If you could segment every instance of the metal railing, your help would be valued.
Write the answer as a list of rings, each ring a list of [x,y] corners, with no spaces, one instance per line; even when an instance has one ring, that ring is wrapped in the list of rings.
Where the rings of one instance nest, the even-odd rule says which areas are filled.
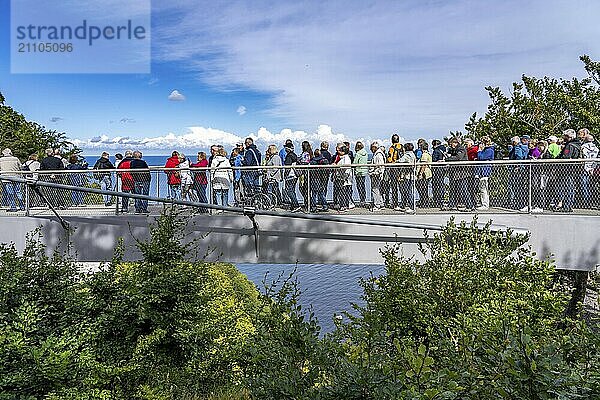
[[[10,176],[77,187],[145,195],[158,198],[240,207],[253,207],[260,210],[285,210],[308,213],[341,212],[385,212],[423,213],[460,211],[546,214],[557,212],[600,215],[600,159],[550,160],[448,162],[374,165],[310,165],[204,168],[172,168],[152,167],[147,170],[93,170],[23,171],[0,172],[2,210],[29,215],[49,209],[47,205],[28,185],[1,179]],[[126,197],[44,186],[41,191],[51,204],[59,210],[68,209],[70,213],[145,213],[160,202],[154,201],[133,200]],[[222,212],[207,208],[206,212]]]

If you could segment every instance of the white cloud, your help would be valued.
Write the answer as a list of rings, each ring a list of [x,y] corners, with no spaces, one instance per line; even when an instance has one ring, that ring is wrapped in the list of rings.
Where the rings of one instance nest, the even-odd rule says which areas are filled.
[[[101,150],[105,149],[120,150],[131,148],[169,152],[174,149],[207,149],[214,144],[221,144],[227,147],[233,147],[237,143],[243,142],[245,137],[252,137],[259,148],[264,150],[270,143],[281,147],[287,139],[291,139],[299,146],[302,141],[309,141],[313,146],[317,146],[325,140],[332,144],[345,141],[355,142],[356,138],[351,138],[344,133],[336,132],[328,125],[319,125],[315,131],[311,132],[286,128],[278,132],[272,132],[263,126],[255,132],[245,136],[241,136],[234,133],[212,128],[200,127],[190,127],[184,134],[178,135],[171,133],[164,136],[141,138],[133,138],[124,136],[111,137],[104,135],[85,140],[73,140],[74,144],[83,149],[94,149]],[[367,143],[377,140],[381,143],[387,143],[387,139],[374,139],[367,137],[359,139]]]
[[[243,116],[247,111],[246,107],[242,105],[241,105],[237,108],[236,112],[241,116]]]
[[[153,77],[149,79],[147,83],[150,86],[152,86],[158,83],[159,81],[159,79],[155,77]]]
[[[172,101],[185,101],[186,99],[186,97],[181,93],[177,90],[173,90],[168,97],[169,100]]]
[[[176,62],[216,89],[248,90],[270,94],[272,102],[271,114],[297,126],[314,126],[323,120],[353,135],[374,134],[383,135],[398,130],[403,134],[440,136],[451,129],[460,129],[473,111],[484,111],[489,99],[483,88],[487,85],[507,86],[523,74],[563,76],[585,75],[577,56],[583,53],[597,54],[600,50],[600,42],[588,39],[600,36],[600,25],[594,21],[600,10],[600,3],[588,1],[567,2],[534,0],[527,2],[512,0],[501,2],[452,1],[298,2],[239,1],[215,2],[210,8],[198,7],[195,0],[180,0],[176,2],[157,2],[155,12],[176,13],[182,17],[155,28],[156,57],[165,62]]]

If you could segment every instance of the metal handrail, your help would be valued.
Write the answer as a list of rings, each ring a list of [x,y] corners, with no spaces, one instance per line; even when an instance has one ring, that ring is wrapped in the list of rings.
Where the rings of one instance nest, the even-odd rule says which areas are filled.
[[[514,160],[486,160],[464,161],[448,161],[426,162],[417,161],[412,163],[395,163],[375,164],[371,163],[365,164],[339,164],[317,165],[310,164],[282,165],[240,166],[238,167],[229,165],[217,168],[213,167],[174,167],[170,168],[158,166],[150,166],[146,169],[84,169],[72,170],[68,169],[56,170],[16,171],[0,171],[0,174],[14,175],[49,174],[104,173],[139,173],[155,171],[162,171],[166,173],[172,171],[198,171],[213,172],[217,170],[235,170],[244,171],[278,169],[333,169],[378,168],[382,167],[397,168],[405,168],[409,166],[417,166],[421,167],[426,166],[438,167],[445,166],[482,166],[507,165],[520,166],[540,164],[577,164],[600,163],[600,158],[587,158],[583,159],[536,159]]]

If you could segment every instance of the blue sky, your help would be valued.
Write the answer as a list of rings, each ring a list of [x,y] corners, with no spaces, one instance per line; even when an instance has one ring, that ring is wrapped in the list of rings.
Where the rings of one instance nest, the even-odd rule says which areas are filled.
[[[596,20],[600,12],[600,2],[594,1],[290,1],[238,1],[156,0],[152,2],[152,57],[150,74],[10,74],[10,15],[9,0],[0,0],[0,88],[8,103],[29,118],[65,133],[83,147],[120,149],[135,146],[157,151],[174,147],[199,148],[219,141],[228,145],[249,134],[265,142],[293,139],[387,138],[393,131],[408,139],[441,137],[451,130],[461,129],[472,112],[484,112],[487,104],[486,84],[506,88],[523,75],[567,77],[586,75],[577,56],[585,53],[600,60],[600,25]],[[168,100],[174,90],[186,97],[183,101]]]

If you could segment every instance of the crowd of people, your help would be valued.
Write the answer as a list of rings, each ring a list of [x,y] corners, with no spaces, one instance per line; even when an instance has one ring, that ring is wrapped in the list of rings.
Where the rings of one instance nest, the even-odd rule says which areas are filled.
[[[523,160],[574,159],[597,159],[599,151],[594,138],[586,128],[577,131],[568,128],[560,138],[553,136],[538,141],[527,135],[513,137],[506,153],[512,162],[498,166],[490,162],[499,158],[500,151],[488,136],[481,137],[477,142],[469,138],[450,137],[444,142],[435,139],[430,144],[422,138],[415,143],[401,143],[398,135],[394,134],[388,147],[374,140],[368,147],[361,141],[355,142],[353,151],[349,142],[337,143],[333,152],[326,140],[314,149],[309,141],[303,141],[297,151],[292,140],[286,140],[281,149],[271,143],[262,154],[251,137],[238,144],[228,154],[222,145],[211,145],[210,154],[198,152],[195,162],[175,150],[164,164],[169,198],[228,206],[244,206],[246,201],[259,193],[270,194],[279,206],[293,211],[326,211],[333,208],[341,212],[357,207],[364,207],[376,211],[384,208],[414,214],[416,207],[468,211],[490,209],[490,178],[495,174],[504,185],[503,203],[493,205],[536,214],[545,210],[571,212],[575,206],[582,208],[600,208],[600,163],[594,161],[562,164],[518,162]],[[102,190],[149,195],[152,176],[141,152],[127,150],[124,155],[116,154],[114,165],[106,151],[93,165],[93,178]],[[89,169],[86,161],[73,154],[66,160],[57,150],[47,149],[43,160],[33,153],[24,164],[8,149],[4,149],[0,158],[0,170],[4,176],[17,175],[16,171],[30,171],[33,177],[36,171],[72,170],[74,173],[38,174],[46,181],[81,186],[86,184],[87,175],[73,171]],[[22,188],[18,183],[2,181],[2,203],[12,212],[24,208]],[[48,188],[46,197],[58,208],[85,206],[84,192],[72,191],[70,200],[56,189]],[[134,199],[135,213],[148,213],[148,200]],[[129,199],[122,196],[120,207],[121,212],[129,212]],[[106,206],[113,205],[113,196],[105,193],[103,200]],[[332,201],[327,201],[331,185]],[[299,202],[297,190],[304,201]]]
[[[164,167],[182,170],[167,170],[170,197],[207,203],[207,189],[209,182],[205,169],[194,173],[193,168],[209,169],[213,192],[212,202],[224,206],[230,205],[229,192],[233,189],[233,205],[241,206],[256,193],[266,193],[276,197],[277,203],[293,211],[327,211],[331,207],[341,212],[357,207],[367,207],[376,211],[385,208],[414,214],[416,207],[427,208],[433,207],[448,210],[481,211],[490,209],[490,193],[489,182],[494,167],[490,161],[499,159],[496,146],[487,135],[476,142],[469,138],[450,137],[447,141],[433,140],[430,147],[426,140],[420,139],[415,143],[400,143],[399,135],[393,134],[388,149],[377,141],[370,143],[370,157],[363,141],[356,142],[353,151],[349,142],[337,143],[334,153],[329,151],[329,142],[323,141],[314,151],[311,142],[303,141],[297,152],[292,140],[287,139],[280,150],[272,143],[262,155],[251,137],[236,145],[228,155],[222,145],[211,145],[210,156],[200,151],[194,164],[175,151]],[[523,160],[572,159],[598,159],[598,147],[588,129],[582,128],[577,134],[572,128],[563,132],[562,138],[552,136],[542,140],[531,139],[529,135],[515,136],[507,149],[508,160],[514,161],[499,169],[507,172],[505,182],[507,195],[499,206],[526,212],[539,213],[545,210],[572,212],[577,200],[581,208],[599,207],[600,164],[594,161],[576,164],[518,163]],[[327,202],[329,182],[331,181],[333,202]],[[303,198],[302,207],[297,196],[297,189]],[[367,203],[367,181],[371,196]]]

